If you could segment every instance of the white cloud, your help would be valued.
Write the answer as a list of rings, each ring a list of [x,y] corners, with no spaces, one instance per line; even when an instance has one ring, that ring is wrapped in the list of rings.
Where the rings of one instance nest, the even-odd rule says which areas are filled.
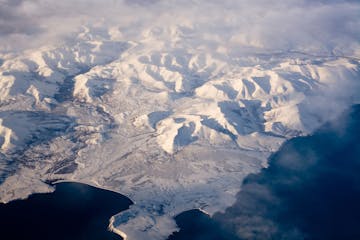
[[[125,29],[132,33],[128,38],[141,38],[142,35],[135,36],[147,28],[159,26],[183,25],[191,28],[193,41],[211,40],[224,43],[222,44],[231,49],[248,47],[274,51],[279,50],[299,50],[323,52],[337,51],[346,54],[359,54],[360,24],[360,3],[356,1],[312,1],[306,0],[296,1],[234,0],[216,1],[194,0],[190,1],[180,0],[171,0],[167,1],[157,0],[146,1],[94,0],[57,1],[43,0],[26,1],[20,0],[1,0],[0,9],[0,24],[1,44],[9,50],[22,47],[26,48],[49,42],[57,42],[59,38],[67,35],[75,31],[83,24],[92,24],[102,22],[108,24],[117,25],[125,31]]]

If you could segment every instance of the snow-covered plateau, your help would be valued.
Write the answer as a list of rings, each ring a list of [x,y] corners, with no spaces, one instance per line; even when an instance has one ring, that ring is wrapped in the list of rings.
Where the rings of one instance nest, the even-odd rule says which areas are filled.
[[[214,37],[197,41],[192,28],[174,25],[162,28],[156,27],[148,29],[132,39],[125,39],[119,31],[113,28],[97,27],[84,27],[80,32],[60,43],[15,53],[1,53],[0,61],[0,201],[5,202],[26,197],[33,193],[53,191],[47,181],[64,180],[81,182],[122,193],[135,202],[129,209],[112,217],[110,227],[115,232],[131,240],[150,239],[162,240],[178,229],[172,217],[186,210],[200,209],[211,215],[232,205],[243,180],[248,174],[258,172],[267,165],[267,158],[289,138],[310,134],[323,123],[338,116],[346,108],[359,101],[360,60],[355,56],[293,51],[266,52],[244,48],[231,51]]]

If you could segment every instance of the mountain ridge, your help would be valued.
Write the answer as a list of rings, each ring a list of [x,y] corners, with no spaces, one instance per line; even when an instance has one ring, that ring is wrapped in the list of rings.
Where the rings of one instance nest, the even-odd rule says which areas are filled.
[[[0,199],[4,202],[27,197],[30,193],[53,191],[45,182],[49,180],[60,179],[83,182],[117,191],[131,198],[135,203],[130,209],[113,217],[111,221],[111,229],[125,233],[129,239],[166,239],[177,227],[172,217],[183,211],[196,208],[202,209],[211,215],[233,204],[241,182],[250,173],[258,172],[267,165],[267,158],[280,147],[285,140],[297,136],[310,134],[323,123],[338,116],[346,108],[359,100],[359,60],[351,57],[321,56],[291,51],[278,54],[248,53],[234,57],[227,53],[221,45],[211,51],[200,44],[186,41],[191,37],[191,29],[176,27],[151,29],[143,33],[145,37],[137,41],[121,41],[111,28],[84,28],[75,37],[62,45],[29,51],[19,56],[2,56],[0,90],[0,152],[4,162],[0,167]]]

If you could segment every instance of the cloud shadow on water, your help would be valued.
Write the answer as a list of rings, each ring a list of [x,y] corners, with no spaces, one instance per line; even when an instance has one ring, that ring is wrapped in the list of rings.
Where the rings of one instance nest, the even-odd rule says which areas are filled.
[[[269,168],[263,170],[258,174],[248,175],[243,184],[242,189],[238,194],[236,203],[225,212],[216,214],[213,218],[232,232],[236,232],[241,239],[286,239],[290,240],[307,239],[321,240],[342,239],[360,239],[360,143],[360,105],[356,105],[351,110],[335,121],[329,122],[311,136],[295,138],[285,143],[278,152],[271,157]]]

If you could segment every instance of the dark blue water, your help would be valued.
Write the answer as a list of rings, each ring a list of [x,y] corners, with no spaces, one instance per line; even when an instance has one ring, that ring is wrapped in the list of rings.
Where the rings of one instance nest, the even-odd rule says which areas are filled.
[[[27,200],[20,200],[11,202],[7,204],[0,204],[0,240],[18,240],[22,239],[31,240],[118,240],[122,238],[107,230],[110,217],[115,214],[127,209],[132,203],[129,199],[117,193],[100,189],[86,185],[77,183],[60,183],[56,185],[56,191],[52,193],[31,195]]]
[[[217,214],[211,219],[195,211],[177,217],[177,222],[181,229],[179,233],[175,233],[169,239],[173,240],[188,239],[200,240],[211,239],[288,240],[360,240],[360,105],[357,105],[337,119],[326,124],[312,136],[295,138],[285,143],[278,152],[270,158],[270,166],[259,173],[248,176],[242,184],[242,190],[238,193],[236,203],[221,214]],[[235,233],[238,237],[230,236]]]
[[[221,226],[218,222],[202,212],[198,210],[192,210],[182,213],[175,217],[178,226],[181,230],[169,236],[168,240],[233,240],[237,239],[234,233]]]

